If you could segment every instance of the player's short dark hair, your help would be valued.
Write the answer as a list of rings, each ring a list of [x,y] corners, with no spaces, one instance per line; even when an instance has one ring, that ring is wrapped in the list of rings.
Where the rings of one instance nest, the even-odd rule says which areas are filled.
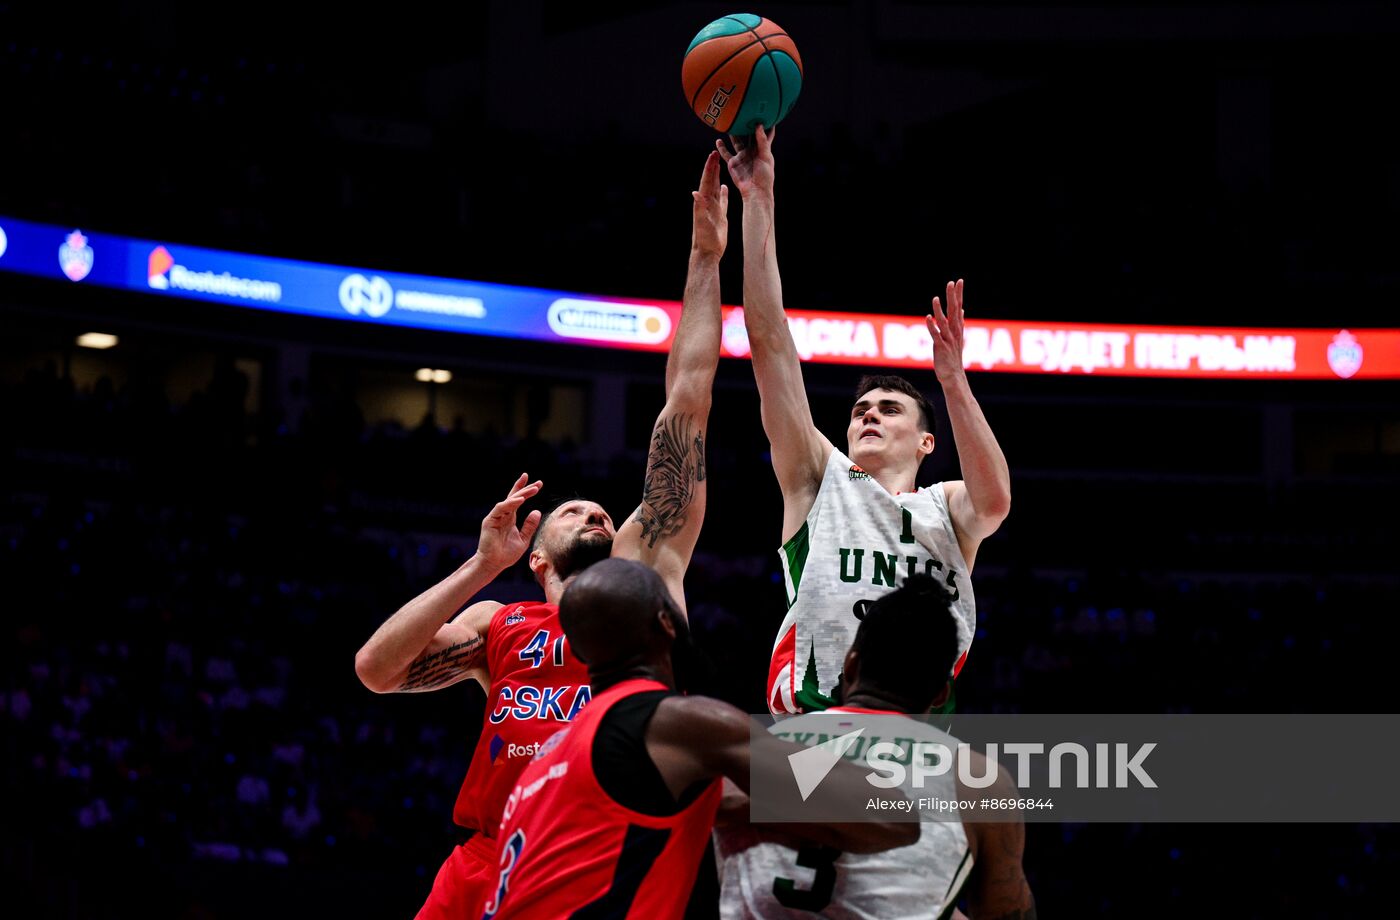
[[[908,380],[898,375],[878,374],[866,374],[859,379],[854,396],[855,402],[873,389],[884,389],[907,395],[915,402],[920,414],[919,424],[923,430],[936,434],[936,420],[930,404],[921,391]]]
[[[867,605],[852,646],[859,656],[858,685],[879,691],[906,704],[909,712],[924,712],[940,694],[950,679],[958,654],[958,631],[950,594],[938,580],[924,575],[910,576],[902,586]]]

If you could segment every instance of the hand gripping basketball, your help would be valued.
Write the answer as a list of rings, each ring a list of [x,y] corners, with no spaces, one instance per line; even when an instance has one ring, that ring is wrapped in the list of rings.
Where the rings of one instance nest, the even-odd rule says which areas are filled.
[[[703,122],[721,133],[749,136],[760,125],[770,129],[789,113],[800,92],[803,74],[801,59],[791,38],[776,23],[754,14],[733,14],[711,22],[697,34],[686,51],[682,71],[683,88],[690,108]]]
[[[766,130],[759,125],[751,139],[735,135],[729,137],[732,152],[723,139],[716,139],[716,148],[725,159],[730,178],[745,199],[756,193],[760,195],[772,195],[775,175],[775,164],[771,147],[777,129]]]

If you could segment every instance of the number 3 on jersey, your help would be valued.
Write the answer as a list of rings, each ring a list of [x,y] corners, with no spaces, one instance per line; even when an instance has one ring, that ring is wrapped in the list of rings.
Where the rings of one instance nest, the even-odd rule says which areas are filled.
[[[500,873],[494,895],[488,900],[481,920],[491,920],[500,909],[504,897],[508,890],[510,876],[517,864],[525,842],[524,830],[517,830],[508,840],[502,850]]]
[[[798,888],[794,880],[781,877],[775,878],[773,892],[777,901],[784,906],[792,909],[816,913],[821,911],[830,905],[835,888],[837,877],[835,862],[843,852],[834,848],[812,845],[798,849],[796,861],[798,866],[815,870],[812,886],[808,889]]]
[[[520,659],[531,661],[531,667],[537,668],[541,666],[546,653],[545,649],[550,645],[549,630],[539,630],[526,646],[519,653]],[[552,656],[552,663],[557,666],[563,666],[563,645],[565,638],[561,636],[553,641]]]

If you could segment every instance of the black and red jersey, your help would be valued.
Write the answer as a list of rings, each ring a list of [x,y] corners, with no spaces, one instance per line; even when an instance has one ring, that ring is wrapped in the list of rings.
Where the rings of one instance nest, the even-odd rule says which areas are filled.
[[[658,815],[639,812],[620,803],[604,789],[595,770],[595,740],[610,709],[629,697],[668,689],[652,680],[629,680],[600,693],[570,727],[551,737],[520,777],[505,806],[498,837],[500,877],[481,914],[483,920],[552,920],[572,916],[660,919],[682,917],[710,836],[722,792],[719,778],[709,782],[673,813]]]

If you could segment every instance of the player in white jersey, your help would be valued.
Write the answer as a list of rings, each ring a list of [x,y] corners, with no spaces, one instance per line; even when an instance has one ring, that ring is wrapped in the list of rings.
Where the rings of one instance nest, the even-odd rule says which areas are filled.
[[[981,541],[995,531],[1010,510],[1009,471],[1003,454],[970,388],[963,367],[963,281],[947,284],[947,314],[936,297],[926,321],[933,339],[934,370],[945,397],[964,479],[916,489],[917,469],[934,448],[933,417],[921,392],[902,377],[864,377],[847,424],[847,451],[843,454],[814,426],[798,357],[784,314],[774,236],[773,160],[770,135],[760,126],[752,140],[730,137],[735,151],[716,141],[743,199],[744,316],[773,464],[784,497],[783,558],[790,608],[775,642],[768,683],[768,707],[777,714],[812,711],[828,706],[857,623],[854,611],[912,572],[929,573],[944,581],[958,598],[959,669],[975,632],[975,609],[969,576]]]
[[[721,861],[721,917],[725,920],[770,920],[818,915],[835,920],[906,920],[955,916],[957,900],[965,896],[971,919],[1035,917],[1034,903],[1021,863],[1024,838],[1023,823],[962,823],[956,816],[924,823],[917,843],[880,853],[856,854],[818,846],[791,847],[775,841],[781,832],[743,825],[722,827],[715,836]],[[905,586],[869,604],[843,663],[843,704],[826,712],[884,717],[885,725],[903,713],[926,713],[939,704],[951,691],[946,676],[957,653],[957,623],[940,582],[915,575]],[[956,770],[903,790],[909,798],[973,799],[1015,797],[1015,790],[1003,774],[991,788],[971,791],[954,778]],[[772,730],[798,743],[817,744],[830,735],[830,719],[813,714],[780,721]],[[934,741],[956,751],[957,740],[918,719],[900,718],[899,740]],[[725,812],[743,814],[743,800],[728,794]],[[984,763],[971,764],[972,775],[984,775]]]

